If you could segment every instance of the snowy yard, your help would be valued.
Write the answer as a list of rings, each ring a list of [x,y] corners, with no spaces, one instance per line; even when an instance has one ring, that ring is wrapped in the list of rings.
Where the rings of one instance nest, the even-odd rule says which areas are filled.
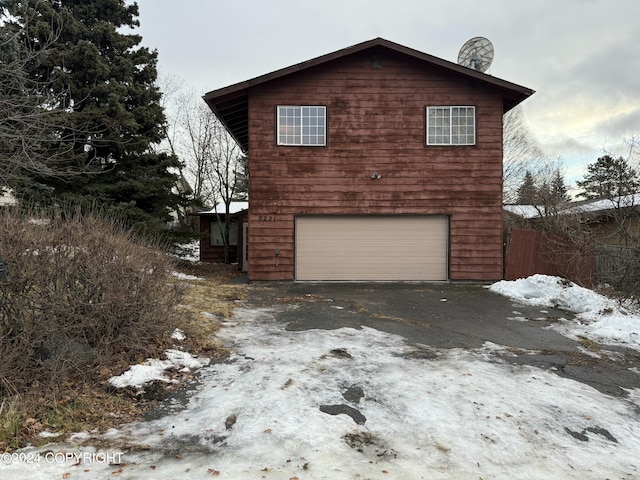
[[[43,479],[144,478],[319,479],[358,479],[375,478],[412,479],[630,479],[640,477],[640,391],[630,391],[626,398],[613,398],[583,384],[535,367],[510,365],[494,355],[505,350],[501,346],[488,343],[476,350],[444,349],[408,345],[403,338],[366,327],[361,329],[286,331],[269,309],[237,308],[235,317],[223,326],[219,336],[234,352],[225,362],[215,364],[172,352],[171,362],[179,367],[199,367],[200,381],[190,394],[186,408],[176,405],[165,417],[124,426],[103,435],[87,432],[77,434],[67,443],[22,450],[22,462],[5,457],[0,465],[0,477]],[[575,322],[560,322],[553,327],[570,336],[578,335],[639,349],[640,317],[619,308],[610,300],[551,277],[534,276],[524,281],[495,283],[490,289],[520,301],[543,306],[559,306],[578,312]],[[127,378],[135,384],[145,379],[145,369],[138,366]],[[158,376],[158,362],[148,361],[149,371]],[[98,452],[111,455],[110,460],[94,455]],[[632,370],[640,376],[639,365]]]

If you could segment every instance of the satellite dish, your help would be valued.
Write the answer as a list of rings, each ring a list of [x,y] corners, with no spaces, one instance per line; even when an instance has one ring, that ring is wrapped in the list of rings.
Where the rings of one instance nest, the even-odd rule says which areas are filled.
[[[485,37],[474,37],[467,41],[462,47],[458,56],[458,64],[484,73],[491,65],[494,55],[494,48],[492,43]]]

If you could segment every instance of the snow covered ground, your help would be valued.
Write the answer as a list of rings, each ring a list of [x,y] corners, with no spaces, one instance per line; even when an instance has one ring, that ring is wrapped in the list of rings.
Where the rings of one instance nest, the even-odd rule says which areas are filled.
[[[202,366],[199,384],[190,395],[186,408],[180,407],[156,420],[127,425],[102,435],[89,432],[76,434],[69,442],[21,451],[23,462],[5,457],[0,464],[0,478],[48,479],[53,478],[202,479],[214,477],[236,479],[584,479],[640,479],[640,391],[630,391],[627,398],[609,397],[588,386],[535,367],[511,365],[493,355],[500,345],[487,344],[475,351],[408,346],[401,337],[368,328],[287,332],[270,310],[238,308],[235,317],[222,328],[219,336],[234,352],[226,362]],[[557,278],[532,278],[529,283],[499,282],[492,289],[527,302],[576,308],[584,325],[570,329],[574,334],[603,322],[611,303],[568,285],[556,288]],[[599,332],[614,332],[621,342],[636,338],[632,326],[603,328]],[[615,313],[627,321],[636,317]]]
[[[513,281],[502,281],[489,286],[490,290],[530,305],[555,307],[577,313],[575,320],[571,321],[564,320],[551,327],[563,334],[574,338],[580,335],[601,343],[624,346],[640,350],[640,313],[621,306],[616,302],[591,290],[579,286],[561,278],[543,275],[532,275],[534,276]]]
[[[194,263],[199,261],[200,249],[200,245],[198,240],[189,243],[178,245],[175,247],[176,252],[171,255],[182,260]]]

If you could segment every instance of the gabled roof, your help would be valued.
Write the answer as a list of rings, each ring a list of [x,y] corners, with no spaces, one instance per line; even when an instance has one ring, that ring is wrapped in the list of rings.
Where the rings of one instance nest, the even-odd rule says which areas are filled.
[[[422,52],[401,45],[381,38],[377,38],[300,63],[251,79],[206,93],[203,97],[205,101],[241,147],[245,153],[248,149],[248,93],[250,88],[324,63],[372,48],[382,48],[406,55],[430,65],[474,79],[493,87],[497,88],[502,92],[505,112],[511,109],[534,93],[533,90]]]

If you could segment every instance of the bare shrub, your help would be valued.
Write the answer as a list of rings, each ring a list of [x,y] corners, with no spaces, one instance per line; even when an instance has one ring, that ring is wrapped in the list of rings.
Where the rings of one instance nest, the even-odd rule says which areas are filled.
[[[155,353],[163,337],[171,333],[177,324],[175,307],[181,299],[181,289],[171,275],[172,268],[171,259],[160,249],[146,243],[125,230],[116,221],[106,220],[98,215],[67,212],[45,215],[33,210],[27,211],[12,208],[0,210],[0,254],[6,263],[7,275],[0,283],[0,395],[4,385],[10,385],[18,392],[35,379],[41,383],[60,381],[71,376],[88,374],[92,368],[111,365],[115,362],[130,362]]]

